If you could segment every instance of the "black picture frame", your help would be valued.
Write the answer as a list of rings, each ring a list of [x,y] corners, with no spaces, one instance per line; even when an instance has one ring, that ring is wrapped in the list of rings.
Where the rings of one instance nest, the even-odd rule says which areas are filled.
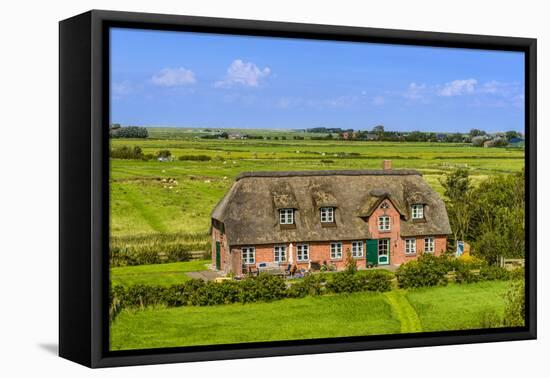
[[[60,22],[59,89],[60,144],[59,241],[59,356],[90,367],[101,367],[273,356],[472,343],[535,339],[537,334],[536,301],[536,39],[339,26],[290,23],[93,10]],[[110,27],[126,27],[130,28],[298,38],[496,50],[520,51],[525,53],[526,199],[526,325],[522,328],[511,328],[343,338],[170,348],[113,352],[108,350],[108,241],[109,229],[108,206],[108,184],[109,62],[109,44],[108,31]]]

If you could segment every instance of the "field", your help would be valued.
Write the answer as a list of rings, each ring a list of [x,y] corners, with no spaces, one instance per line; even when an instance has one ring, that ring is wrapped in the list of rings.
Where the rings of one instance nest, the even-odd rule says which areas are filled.
[[[128,286],[140,284],[147,285],[157,285],[166,286],[180,283],[191,278],[185,274],[188,272],[205,270],[207,264],[212,262],[209,260],[195,260],[195,261],[171,263],[143,265],[120,267],[115,267],[111,269],[111,281],[112,285],[119,285]]]
[[[516,148],[476,148],[466,144],[378,142],[323,140],[311,140],[311,135],[288,130],[225,130],[231,133],[262,135],[271,139],[224,140],[199,138],[209,133],[191,129],[149,129],[150,137],[146,139],[112,139],[111,147],[140,147],[144,154],[155,154],[160,150],[170,150],[174,160],[167,162],[111,159],[111,245],[118,248],[141,249],[163,251],[169,246],[190,251],[208,251],[210,247],[210,213],[241,172],[267,170],[381,169],[382,160],[391,159],[394,168],[417,169],[435,190],[443,194],[440,180],[444,174],[458,167],[468,168],[474,184],[490,176],[520,171],[524,165],[524,150]],[[393,290],[384,294],[372,293],[345,294],[282,300],[277,302],[198,307],[124,309],[111,325],[111,346],[112,350],[162,347],[379,334],[404,333],[480,328],[483,316],[487,311],[502,314],[507,282],[486,282],[415,290]],[[170,285],[189,280],[187,272],[205,270],[209,260],[111,268],[111,282],[115,285]]]
[[[311,135],[292,131],[262,130],[240,130],[241,133],[259,133],[272,138],[268,140],[234,140],[200,139],[206,133],[191,129],[150,129],[150,139],[112,139],[112,148],[124,146],[140,146],[145,154],[165,149],[170,150],[176,161],[166,162],[111,159],[111,226],[113,242],[125,245],[164,242],[185,244],[192,250],[208,249],[208,232],[210,224],[210,212],[231,185],[236,175],[244,171],[271,170],[364,169],[379,169],[383,159],[391,159],[395,168],[418,169],[429,183],[441,194],[442,190],[439,180],[445,172],[457,167],[467,167],[474,181],[478,181],[491,175],[520,171],[524,164],[524,150],[516,148],[478,148],[465,144],[310,140]],[[211,161],[177,160],[180,156],[197,156],[205,154]],[[294,140],[295,136],[304,136],[306,140]]]
[[[481,320],[486,312],[492,312],[502,315],[504,307],[503,296],[509,283],[501,281],[493,281],[466,285],[451,284],[447,286],[414,290],[395,290],[385,293],[361,293],[289,299],[268,303],[238,304],[205,307],[151,308],[143,310],[123,310],[111,326],[111,350],[118,350],[265,341],[382,334],[422,332],[482,328]]]

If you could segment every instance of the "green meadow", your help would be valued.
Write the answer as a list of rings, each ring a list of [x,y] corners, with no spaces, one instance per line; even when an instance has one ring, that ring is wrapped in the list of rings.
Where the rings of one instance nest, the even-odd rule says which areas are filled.
[[[111,234],[116,243],[129,244],[155,238],[171,238],[180,243],[188,243],[191,249],[207,249],[210,212],[229,188],[238,174],[245,171],[276,170],[376,169],[380,169],[383,159],[391,159],[395,169],[417,169],[423,174],[428,183],[442,194],[442,188],[439,181],[443,174],[458,167],[468,168],[474,182],[493,175],[515,172],[524,167],[524,150],[517,148],[478,148],[467,144],[323,140],[311,140],[311,135],[292,131],[264,130],[240,130],[241,133],[256,133],[273,138],[257,140],[200,139],[205,133],[193,129],[151,128],[149,139],[111,139],[112,148],[140,146],[145,154],[155,154],[160,150],[169,149],[175,161],[166,162],[112,159],[110,184],[111,192]],[[204,155],[211,159],[207,161],[177,160],[182,156],[193,157]],[[294,140],[293,136],[304,136],[306,140]]]
[[[151,348],[287,340],[424,332],[484,328],[483,320],[484,314],[495,313],[502,317],[504,309],[504,296],[508,283],[504,281],[490,281],[473,284],[450,284],[443,287],[409,290],[395,290],[385,293],[368,292],[288,299],[266,303],[236,304],[213,306],[192,306],[172,308],[149,308],[142,310],[123,310],[111,325],[110,342],[111,350],[142,349]]]

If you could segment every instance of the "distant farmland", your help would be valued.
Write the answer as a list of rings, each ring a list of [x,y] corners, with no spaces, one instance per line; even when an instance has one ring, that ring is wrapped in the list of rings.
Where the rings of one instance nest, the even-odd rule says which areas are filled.
[[[191,249],[208,249],[208,232],[210,224],[210,212],[232,184],[236,175],[244,171],[275,170],[370,169],[379,169],[383,159],[391,159],[395,169],[406,168],[419,170],[430,184],[441,194],[442,190],[439,180],[444,173],[459,167],[468,168],[474,182],[492,175],[516,172],[524,168],[524,150],[516,148],[479,148],[466,144],[321,140],[308,140],[311,135],[287,130],[229,130],[233,133],[264,135],[272,139],[227,140],[223,139],[202,139],[208,132],[193,129],[151,128],[148,139],[111,139],[111,148],[140,146],[145,154],[154,154],[158,151],[168,149],[175,159],[169,162],[111,159],[111,233],[117,243],[129,244],[146,236],[149,243],[155,243],[155,237],[192,243]],[[181,156],[191,159],[201,156],[201,160],[177,160]],[[305,136],[306,140],[294,140],[293,136]]]

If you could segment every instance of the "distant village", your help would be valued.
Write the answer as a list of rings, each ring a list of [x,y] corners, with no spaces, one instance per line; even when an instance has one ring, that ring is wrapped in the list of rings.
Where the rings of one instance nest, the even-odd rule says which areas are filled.
[[[307,139],[314,140],[338,140],[361,141],[426,142],[457,143],[470,143],[477,147],[524,147],[524,134],[514,131],[488,133],[479,129],[472,129],[467,133],[442,133],[415,131],[408,132],[390,131],[386,131],[382,125],[378,125],[371,130],[359,130],[321,127],[306,129],[297,129],[291,130],[298,134],[291,137],[282,136],[257,135],[238,132],[231,132],[221,129],[204,129],[201,131],[209,133],[200,137],[206,139],[265,139],[284,140],[288,139],[301,140]]]
[[[280,134],[245,132],[247,129],[229,129],[213,128],[191,129],[188,131],[203,134],[194,137],[204,139],[218,139],[241,140],[251,139],[266,140],[331,140],[356,141],[418,142],[465,143],[469,143],[477,147],[516,147],[523,148],[525,143],[523,134],[516,131],[497,132],[491,133],[478,129],[472,129],[467,133],[441,133],[417,131],[406,132],[385,130],[384,125],[378,125],[369,130],[361,130],[321,127],[291,130],[286,134],[280,130]],[[148,138],[147,127],[131,126],[124,127],[119,124],[114,124],[109,127],[110,138]]]

